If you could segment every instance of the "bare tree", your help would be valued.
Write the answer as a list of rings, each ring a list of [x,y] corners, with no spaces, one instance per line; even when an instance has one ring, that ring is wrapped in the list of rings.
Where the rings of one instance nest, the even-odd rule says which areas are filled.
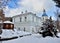
[[[10,0],[0,0],[0,8],[5,8],[8,3]]]
[[[59,29],[60,32],[60,24],[59,26],[60,22],[60,13],[58,8],[55,13],[54,11],[55,15],[56,21],[56,28]]]

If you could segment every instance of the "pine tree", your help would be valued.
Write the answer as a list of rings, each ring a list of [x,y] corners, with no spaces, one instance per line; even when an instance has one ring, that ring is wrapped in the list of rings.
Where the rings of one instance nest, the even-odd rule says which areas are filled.
[[[57,22],[58,26],[57,24],[57,30],[58,28],[60,32],[60,14],[59,10],[60,10],[59,8],[56,12],[56,16],[58,21]],[[56,3],[56,7],[60,8],[60,0],[52,0]]]
[[[42,34],[43,37],[50,36],[52,37],[55,36],[58,38],[60,37],[58,36],[57,35],[57,30],[55,29],[54,22],[52,19],[51,15],[49,20],[48,18],[43,24],[43,29],[42,27],[43,31],[39,33]]]
[[[56,4],[56,6],[60,8],[60,0],[53,0]]]

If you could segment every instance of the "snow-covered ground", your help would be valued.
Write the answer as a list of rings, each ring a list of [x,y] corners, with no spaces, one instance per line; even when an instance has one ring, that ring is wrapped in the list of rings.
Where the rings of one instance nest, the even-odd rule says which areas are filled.
[[[16,31],[18,30],[12,31],[14,30],[10,30],[4,29],[6,30],[2,29],[2,34],[0,35],[2,39],[3,38],[9,38],[17,36],[19,37],[20,36],[30,34],[30,33],[22,31]]]
[[[52,37],[46,36],[48,37],[43,38],[40,34],[33,34],[29,36],[19,37],[16,39],[6,41],[2,41],[2,43],[60,43],[60,38]],[[11,30],[3,30],[3,32],[1,36],[5,38],[8,37],[17,36],[22,35],[31,34],[31,33],[20,31],[16,31],[15,29],[15,32]],[[58,36],[60,36],[60,33],[58,33]],[[0,40],[0,42],[1,42],[1,41]]]
[[[52,37],[54,38],[50,37],[45,37],[47,38],[40,37],[42,36],[38,34],[34,34],[30,36],[27,36],[16,39],[8,41],[4,41],[1,43],[60,43],[60,38]]]

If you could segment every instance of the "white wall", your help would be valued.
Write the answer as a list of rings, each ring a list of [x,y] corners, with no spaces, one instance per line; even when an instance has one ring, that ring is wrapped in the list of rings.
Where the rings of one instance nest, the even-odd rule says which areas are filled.
[[[36,16],[32,14],[27,14],[29,15],[25,14],[20,16],[15,17],[13,17],[14,27],[18,29],[20,28],[20,31],[24,31],[24,27],[25,29],[25,31],[32,32],[37,32],[38,28],[37,30],[36,26],[41,26],[42,25],[41,20],[41,18],[39,18]],[[22,22],[20,22],[20,17],[22,18]],[[27,21],[25,21],[25,17],[27,17]],[[15,23],[14,21],[15,19]]]

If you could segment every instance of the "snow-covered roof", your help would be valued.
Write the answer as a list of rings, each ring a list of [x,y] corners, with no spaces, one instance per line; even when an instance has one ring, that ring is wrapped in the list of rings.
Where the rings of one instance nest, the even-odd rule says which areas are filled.
[[[2,22],[5,23],[9,23],[13,24],[13,22],[7,21]]]

